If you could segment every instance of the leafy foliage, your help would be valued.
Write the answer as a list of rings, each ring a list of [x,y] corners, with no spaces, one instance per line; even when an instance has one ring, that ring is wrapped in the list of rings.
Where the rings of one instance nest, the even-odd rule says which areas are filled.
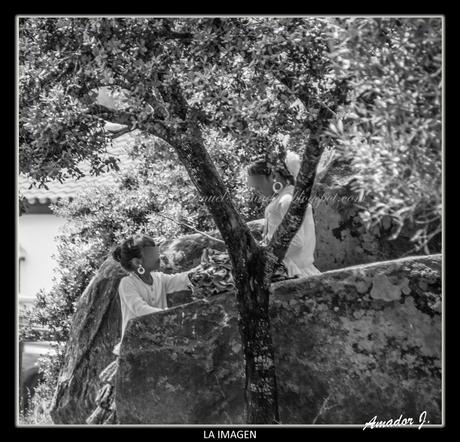
[[[330,34],[329,44],[331,49],[330,57],[338,77],[348,78],[351,89],[349,105],[343,106],[329,132],[336,142],[337,150],[344,159],[350,159],[355,173],[349,178],[354,190],[364,195],[361,215],[370,227],[382,221],[395,226],[392,237],[396,238],[405,224],[416,226],[413,238],[416,250],[422,248],[429,254],[431,246],[438,251],[442,225],[442,161],[441,140],[442,128],[441,113],[442,91],[442,46],[441,19],[389,19],[352,19],[336,20]]]
[[[77,161],[83,157],[96,158],[105,146],[103,122],[110,119],[152,133],[161,133],[162,125],[174,130],[182,125],[183,118],[167,99],[166,86],[178,81],[193,112],[202,123],[222,134],[231,135],[245,155],[269,151],[278,144],[280,137],[289,134],[298,150],[309,136],[308,122],[314,121],[319,108],[334,104],[337,88],[324,53],[327,49],[322,37],[327,21],[311,19],[158,19],[24,19],[20,32],[21,94],[23,113],[20,120],[21,148],[24,152],[21,170],[31,174],[40,182],[54,177],[49,171],[67,169],[69,173],[78,174]],[[103,111],[96,105],[97,89],[105,86],[116,92],[123,91],[128,97],[122,112]],[[84,115],[86,128],[72,126],[76,114]],[[50,147],[60,142],[62,154],[56,160]],[[299,106],[299,94],[306,102],[307,108]],[[106,167],[115,166],[107,158]]]

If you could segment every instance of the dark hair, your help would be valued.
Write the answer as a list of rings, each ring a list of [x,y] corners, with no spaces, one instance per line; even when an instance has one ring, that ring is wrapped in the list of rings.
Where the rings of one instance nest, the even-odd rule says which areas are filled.
[[[251,176],[258,175],[262,175],[269,176],[272,172],[272,167],[268,162],[267,160],[263,159],[258,159],[249,165],[248,170],[248,174]]]
[[[248,174],[251,176],[259,175],[270,176],[272,173],[277,172],[286,180],[292,184],[296,183],[295,182],[294,178],[285,165],[284,161],[278,161],[275,165],[266,158],[259,158],[254,161],[249,165],[248,170]]]
[[[142,234],[137,234],[139,235],[134,235],[126,239],[120,244],[115,247],[112,252],[112,256],[116,261],[120,262],[121,266],[127,271],[131,271],[135,270],[133,267],[131,260],[134,258],[142,258],[142,249],[147,246],[156,246],[155,241],[150,237],[146,235]]]

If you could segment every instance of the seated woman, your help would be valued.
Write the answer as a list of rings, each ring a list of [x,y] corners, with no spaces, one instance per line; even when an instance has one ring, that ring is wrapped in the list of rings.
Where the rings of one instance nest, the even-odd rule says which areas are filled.
[[[128,321],[132,318],[156,312],[167,309],[167,303],[166,294],[190,288],[192,284],[189,278],[193,275],[199,266],[187,271],[175,274],[166,274],[158,271],[160,264],[159,248],[151,237],[144,235],[135,235],[128,238],[115,248],[112,254],[113,258],[120,263],[130,274],[121,279],[118,290],[121,302],[122,322],[122,333],[120,343],[116,345],[113,351],[118,357],[121,342]]]
[[[258,193],[271,199],[265,210],[265,222],[262,243],[268,244],[287,211],[292,200],[294,188],[295,179],[300,169],[300,158],[295,152],[288,152],[285,161],[273,166],[265,159],[257,160],[248,167],[248,186],[252,188]],[[299,229],[292,239],[283,261],[289,277],[300,277],[316,275],[321,273],[314,265],[314,252],[316,243],[315,227],[311,203],[309,203],[302,223]]]

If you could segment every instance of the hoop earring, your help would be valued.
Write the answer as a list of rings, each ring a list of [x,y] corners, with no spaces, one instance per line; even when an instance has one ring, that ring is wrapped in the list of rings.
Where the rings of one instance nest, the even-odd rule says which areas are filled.
[[[275,181],[272,187],[274,193],[279,193],[283,187],[283,184],[281,182]],[[275,188],[277,187],[278,184],[279,186],[279,188]]]
[[[141,264],[139,264],[137,271],[140,275],[143,275],[145,272],[145,270]]]

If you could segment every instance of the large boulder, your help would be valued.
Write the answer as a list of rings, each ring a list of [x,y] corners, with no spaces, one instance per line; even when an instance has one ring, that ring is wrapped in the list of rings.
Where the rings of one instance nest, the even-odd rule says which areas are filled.
[[[113,259],[107,258],[78,301],[71,325],[70,338],[67,344],[64,364],[59,376],[57,385],[51,406],[50,413],[54,423],[62,424],[71,423],[84,423],[90,412],[94,407],[96,393],[99,387],[99,374],[113,359],[112,349],[120,339],[121,331],[121,318],[119,297],[116,296],[119,282],[126,273]]]
[[[354,176],[355,172],[349,163],[337,156],[328,163],[325,159],[325,164],[317,176],[312,190],[311,201],[315,221],[316,233],[315,265],[321,271],[326,271],[354,265],[394,259],[409,255],[425,254],[424,250],[415,251],[411,238],[420,226],[407,222],[403,225],[399,234],[395,239],[390,239],[393,233],[398,230],[398,225],[390,216],[384,216],[380,222],[371,228],[366,226],[361,215],[365,212],[366,199],[362,200],[365,195],[361,195],[352,189],[350,179]],[[430,242],[431,253],[441,253],[440,234]],[[326,159],[329,152],[325,151]]]
[[[271,301],[271,316],[275,352],[281,423],[289,424],[363,424],[376,415],[379,420],[396,419],[402,414],[417,421],[419,414],[426,410],[429,423],[441,423],[441,254],[357,266],[327,272],[313,277],[274,283]],[[218,296],[210,299],[197,301],[130,321],[122,345],[116,381],[116,406],[120,424],[239,424],[245,422],[244,385],[244,364],[238,328],[237,306],[234,296]]]

